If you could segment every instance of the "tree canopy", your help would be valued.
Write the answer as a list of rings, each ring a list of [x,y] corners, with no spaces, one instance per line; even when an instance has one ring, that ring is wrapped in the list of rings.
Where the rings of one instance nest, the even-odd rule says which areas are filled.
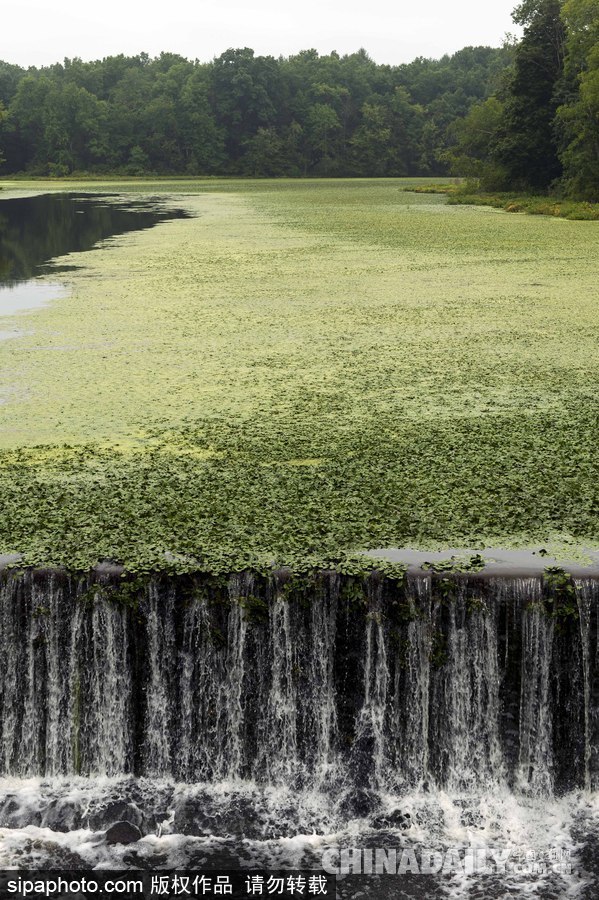
[[[444,157],[453,173],[478,177],[484,189],[540,192],[555,191],[576,199],[599,201],[599,0],[525,0],[514,12],[514,20],[524,27],[523,37],[515,49],[513,65],[507,69],[495,96],[474,104],[463,118],[455,121],[448,130]]]
[[[438,60],[420,58],[402,66],[377,65],[364,50],[344,56],[306,50],[288,58],[256,55],[251,48],[230,49],[209,63],[188,60],[175,54],[116,56],[90,62],[70,58],[49,67],[23,69],[0,61],[0,100],[7,112],[0,126],[0,152],[5,158],[3,172],[59,175],[80,172],[139,174],[358,175],[442,175],[448,168],[443,158],[448,124],[465,116],[475,103],[486,100],[496,89],[512,57],[511,48],[470,47]]]
[[[484,189],[536,192],[558,191],[578,199],[599,200],[599,0],[523,0],[512,15],[523,30],[521,41],[507,40],[502,48],[470,47],[437,60],[421,58],[400,66],[377,65],[363,48],[345,56],[308,49],[289,57],[259,56],[250,48],[230,48],[208,64],[174,54],[118,56],[87,62],[77,58],[36,70],[0,62],[0,163],[4,172],[49,175],[80,173],[288,176],[415,176],[452,174],[477,178]]]

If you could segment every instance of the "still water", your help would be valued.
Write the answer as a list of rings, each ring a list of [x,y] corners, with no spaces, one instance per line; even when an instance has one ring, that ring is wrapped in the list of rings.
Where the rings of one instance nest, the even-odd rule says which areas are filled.
[[[38,275],[58,275],[74,266],[58,266],[51,264],[52,260],[70,253],[89,250],[99,245],[108,238],[151,227],[166,220],[187,217],[187,213],[180,209],[171,208],[162,201],[151,199],[124,200],[122,196],[98,194],[57,193],[20,198],[0,199],[0,316],[38,307],[65,294],[65,287],[58,281],[39,280]],[[0,338],[9,336],[12,332],[0,332]]]

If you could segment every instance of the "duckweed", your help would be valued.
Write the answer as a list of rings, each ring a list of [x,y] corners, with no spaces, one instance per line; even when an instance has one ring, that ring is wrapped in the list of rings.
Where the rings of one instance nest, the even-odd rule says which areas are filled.
[[[596,400],[599,369],[597,297],[599,232],[595,223],[508,214],[494,209],[447,205],[442,195],[412,194],[401,180],[253,181],[215,180],[122,183],[20,183],[18,190],[82,189],[167,194],[194,214],[59,261],[77,267],[63,275],[71,295],[46,308],[1,321],[1,326],[19,324],[20,337],[0,341],[0,554],[20,552],[25,563],[86,569],[102,559],[115,560],[131,571],[199,569],[214,572],[285,565],[296,571],[326,565],[359,570],[359,552],[376,547],[523,546],[561,541],[582,546],[599,543],[599,411]],[[15,196],[15,183],[6,183],[2,196]]]

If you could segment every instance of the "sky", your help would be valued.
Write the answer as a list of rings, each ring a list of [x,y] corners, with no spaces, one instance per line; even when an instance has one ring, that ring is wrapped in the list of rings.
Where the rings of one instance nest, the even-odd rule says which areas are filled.
[[[420,56],[437,57],[469,45],[500,45],[506,32],[518,33],[509,16],[517,0],[410,0],[297,0],[293,4],[279,0],[129,0],[0,0],[0,59],[27,67],[45,65],[75,57],[89,60],[120,53],[131,55],[144,51],[153,56],[164,50],[207,62],[230,47],[252,47],[256,53],[287,56],[304,49],[316,48],[322,55],[336,49],[342,55],[364,47],[377,63],[400,64]]]

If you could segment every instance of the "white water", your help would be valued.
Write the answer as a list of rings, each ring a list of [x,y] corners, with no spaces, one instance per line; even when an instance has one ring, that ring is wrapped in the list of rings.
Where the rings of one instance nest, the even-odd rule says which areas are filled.
[[[545,861],[549,871],[543,874],[509,872],[500,880],[504,890],[519,891],[522,896],[583,897],[595,878],[581,859],[576,824],[582,822],[587,836],[599,838],[599,804],[596,796],[582,790],[551,801],[519,796],[502,787],[491,795],[412,791],[401,796],[382,794],[382,809],[400,808],[411,815],[412,825],[408,831],[397,828],[374,829],[368,819],[341,820],[327,794],[261,786],[247,780],[188,785],[157,779],[71,778],[67,779],[0,779],[0,808],[9,827],[0,827],[0,867],[45,868],[195,867],[230,864],[268,868],[319,868],[325,849],[336,848],[431,849],[446,853],[448,849],[487,848],[512,851],[512,863],[520,866],[531,853],[536,861]],[[156,811],[161,821],[144,828],[145,836],[133,846],[109,845],[104,835],[115,799],[127,798],[129,819],[149,822]],[[482,887],[496,884],[492,876],[456,876],[443,882],[443,897],[477,896]],[[179,830],[190,808],[198,809],[205,824],[204,832],[188,836]],[[564,850],[573,872],[561,875],[551,869]],[[397,881],[388,876],[384,883],[391,888]],[[247,817],[250,810],[259,815]]]
[[[448,586],[428,578],[413,578],[405,587],[371,578],[363,584],[328,573],[297,589],[283,581],[239,574],[220,587],[206,581],[151,580],[139,596],[118,597],[118,579],[4,573],[0,599],[0,866],[190,865],[236,860],[243,864],[317,866],[326,847],[508,848],[541,857],[566,849],[571,855],[571,873],[507,874],[494,881],[452,875],[438,888],[449,896],[508,896],[507,889],[538,896],[587,896],[596,879],[590,860],[599,841],[597,730],[599,703],[598,585],[590,579],[575,582],[574,613],[559,617],[539,578],[458,581]],[[109,846],[103,837],[110,824],[124,819],[139,827],[143,838],[131,847]]]

